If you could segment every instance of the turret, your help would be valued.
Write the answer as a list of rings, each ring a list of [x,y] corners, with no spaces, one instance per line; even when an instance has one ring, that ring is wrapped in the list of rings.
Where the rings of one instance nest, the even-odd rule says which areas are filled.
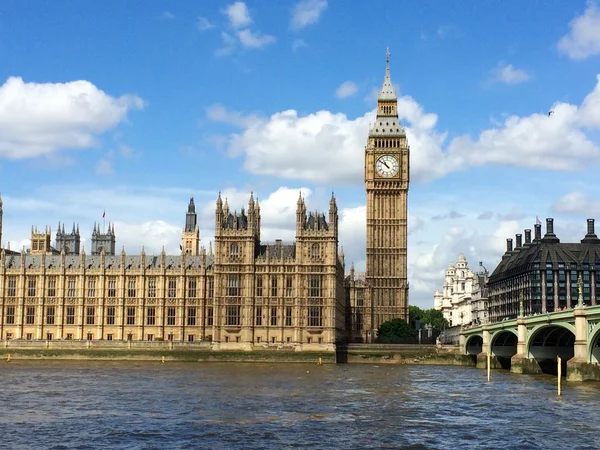
[[[61,251],[64,249],[67,255],[76,255],[80,253],[81,241],[79,231],[79,224],[74,223],[73,221],[72,230],[70,233],[65,232],[64,224],[59,222],[58,229],[56,234],[55,243],[56,250]]]
[[[223,205],[222,199],[221,196],[221,192],[218,192],[218,197],[216,201],[215,222],[215,232],[218,233],[218,231],[222,228],[224,220]]]
[[[199,228],[197,224],[197,216],[193,197],[191,197],[188,205],[188,209],[186,215],[186,219],[185,226],[182,231],[182,238],[180,246],[182,254],[187,255],[199,255],[200,239]]]
[[[329,226],[332,227],[336,234],[337,234],[338,226],[338,210],[336,201],[333,191],[332,194],[329,204]]]
[[[306,209],[304,201],[302,197],[302,192],[300,192],[297,202],[296,219],[296,234],[299,235],[304,227],[306,220]]]
[[[94,231],[92,234],[92,246],[91,255],[99,255],[103,250],[106,255],[116,255],[116,236],[114,228],[114,224],[109,223],[106,232],[100,229],[100,225],[94,227]]]

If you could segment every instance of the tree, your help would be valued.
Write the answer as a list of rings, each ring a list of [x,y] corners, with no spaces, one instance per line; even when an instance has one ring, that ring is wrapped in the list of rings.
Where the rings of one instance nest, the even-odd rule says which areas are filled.
[[[409,323],[412,328],[416,329],[416,325],[414,321],[419,320],[421,321],[421,326],[423,323],[423,318],[425,314],[425,311],[418,307],[413,305],[409,305]]]
[[[377,340],[380,342],[390,343],[397,342],[409,338],[416,338],[417,332],[407,323],[403,320],[398,318],[381,324],[378,330],[378,336]]]
[[[447,320],[443,316],[442,311],[438,310],[432,308],[424,311],[424,316],[422,319],[422,323],[431,324],[434,330],[441,331],[449,327]]]
[[[416,325],[415,321],[419,319],[421,329],[427,324],[431,324],[434,329],[438,331],[441,331],[449,327],[448,322],[444,318],[442,312],[433,308],[425,310],[413,305],[409,305],[409,322],[411,327],[416,329]]]

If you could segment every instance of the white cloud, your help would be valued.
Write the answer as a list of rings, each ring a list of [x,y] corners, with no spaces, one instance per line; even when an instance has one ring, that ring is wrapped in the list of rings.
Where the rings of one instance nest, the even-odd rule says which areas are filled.
[[[104,158],[98,161],[97,165],[96,166],[96,173],[100,175],[110,175],[114,174],[114,162],[111,157],[110,155],[109,155]]]
[[[235,47],[237,40],[233,36],[228,33],[223,31],[222,33],[221,31],[222,46],[215,51],[215,56],[225,56],[231,54]]]
[[[555,114],[535,113],[525,117],[509,116],[498,126],[482,131],[475,139],[468,135],[460,135],[447,142],[447,133],[436,130],[438,115],[426,112],[412,97],[404,96],[398,99],[399,118],[410,123],[406,130],[411,152],[411,179],[418,182],[439,178],[451,172],[484,165],[501,165],[539,169],[566,171],[579,170],[600,159],[600,148],[586,134],[587,128],[600,127],[600,75],[595,88],[584,100],[580,106],[559,102],[551,107]],[[293,109],[273,114],[268,118],[256,118],[248,123],[246,128],[230,137],[229,152],[232,157],[244,156],[244,169],[254,174],[278,176],[282,178],[306,180],[317,183],[361,184],[363,175],[363,155],[369,123],[374,121],[374,111],[352,120],[343,114],[323,111],[301,116]]]
[[[127,159],[132,159],[138,156],[140,154],[132,148],[126,145],[122,144],[118,146],[118,151],[121,156]]]
[[[167,20],[172,20],[176,18],[176,17],[172,12],[168,11],[164,11],[159,18]]]
[[[66,149],[82,149],[96,147],[101,134],[118,126],[121,122],[125,121],[130,110],[143,108],[143,101],[135,95],[125,95],[118,98],[111,97],[88,81],[76,81],[65,83],[25,83],[20,77],[10,77],[0,88],[0,157],[15,159],[29,158],[49,154]]]
[[[454,210],[452,210],[447,213],[442,214],[438,214],[431,217],[431,220],[435,221],[448,220],[454,220],[465,217],[463,216],[465,215]]]
[[[585,193],[579,192],[572,192],[561,197],[552,205],[552,209],[555,213],[574,214],[592,216],[600,215],[600,200],[589,198]]]
[[[245,29],[238,32],[238,35],[241,45],[247,48],[261,48],[267,45],[274,43],[277,39],[271,35],[264,35],[257,32],[253,33],[250,29]]]
[[[214,26],[207,18],[200,16],[197,19],[197,27],[199,31],[205,31],[214,27]]]
[[[493,81],[506,84],[516,84],[528,81],[532,78],[527,72],[522,69],[517,69],[511,64],[500,64],[492,73]]]
[[[297,30],[301,29],[309,25],[317,22],[329,3],[325,0],[303,0],[296,4],[292,11],[292,16],[290,25],[292,29]]]
[[[560,52],[565,54],[570,58],[576,60],[582,60],[594,55],[600,54],[600,10],[594,3],[590,2],[583,15],[574,18],[570,23],[570,29],[569,33],[561,38],[556,46]]]
[[[344,81],[336,90],[336,96],[340,99],[344,99],[350,97],[354,95],[358,92],[358,87],[355,82],[349,81]]]
[[[443,40],[449,37],[457,37],[461,35],[460,31],[456,26],[450,25],[441,25],[434,31],[436,32],[427,33],[423,31],[420,34],[420,39],[424,41],[435,40]]]
[[[299,49],[303,47],[306,47],[307,45],[305,41],[301,39],[295,39],[292,43],[292,50],[295,52]]]
[[[504,214],[498,214],[498,219],[502,221],[508,221],[519,220],[523,219],[527,216],[526,214],[521,208],[517,207],[513,207],[508,213]]]
[[[250,16],[249,11],[245,3],[240,1],[237,1],[227,6],[223,12],[227,15],[229,21],[229,25],[233,28],[242,28],[252,23],[252,20]]]
[[[257,123],[260,119],[257,115],[244,115],[238,111],[227,110],[223,105],[215,104],[208,107],[206,111],[208,118],[213,121],[227,123],[241,128],[245,128]]]
[[[140,254],[142,247],[147,254],[159,254],[164,246],[166,252],[170,254],[178,254],[181,240],[181,226],[169,223],[161,220],[138,223],[127,223],[119,221],[114,222],[117,239],[117,252],[120,252],[121,248],[125,248],[126,252],[134,254]]]

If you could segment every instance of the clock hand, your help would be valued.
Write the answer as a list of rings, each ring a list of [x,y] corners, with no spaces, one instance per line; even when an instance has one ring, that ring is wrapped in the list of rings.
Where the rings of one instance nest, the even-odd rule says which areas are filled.
[[[382,161],[385,166],[385,167],[389,169],[390,168],[385,161]]]

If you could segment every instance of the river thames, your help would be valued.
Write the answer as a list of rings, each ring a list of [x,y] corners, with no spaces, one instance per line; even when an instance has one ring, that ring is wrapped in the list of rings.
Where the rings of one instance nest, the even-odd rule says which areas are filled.
[[[116,448],[139,449],[186,448],[226,449],[345,448],[508,448],[531,449],[564,448],[598,448],[600,432],[600,384],[565,384],[562,398],[556,395],[556,378],[515,375],[505,372],[493,372],[492,382],[487,383],[485,371],[470,368],[445,366],[273,364],[52,361],[26,361],[0,362],[0,427],[2,448]]]

